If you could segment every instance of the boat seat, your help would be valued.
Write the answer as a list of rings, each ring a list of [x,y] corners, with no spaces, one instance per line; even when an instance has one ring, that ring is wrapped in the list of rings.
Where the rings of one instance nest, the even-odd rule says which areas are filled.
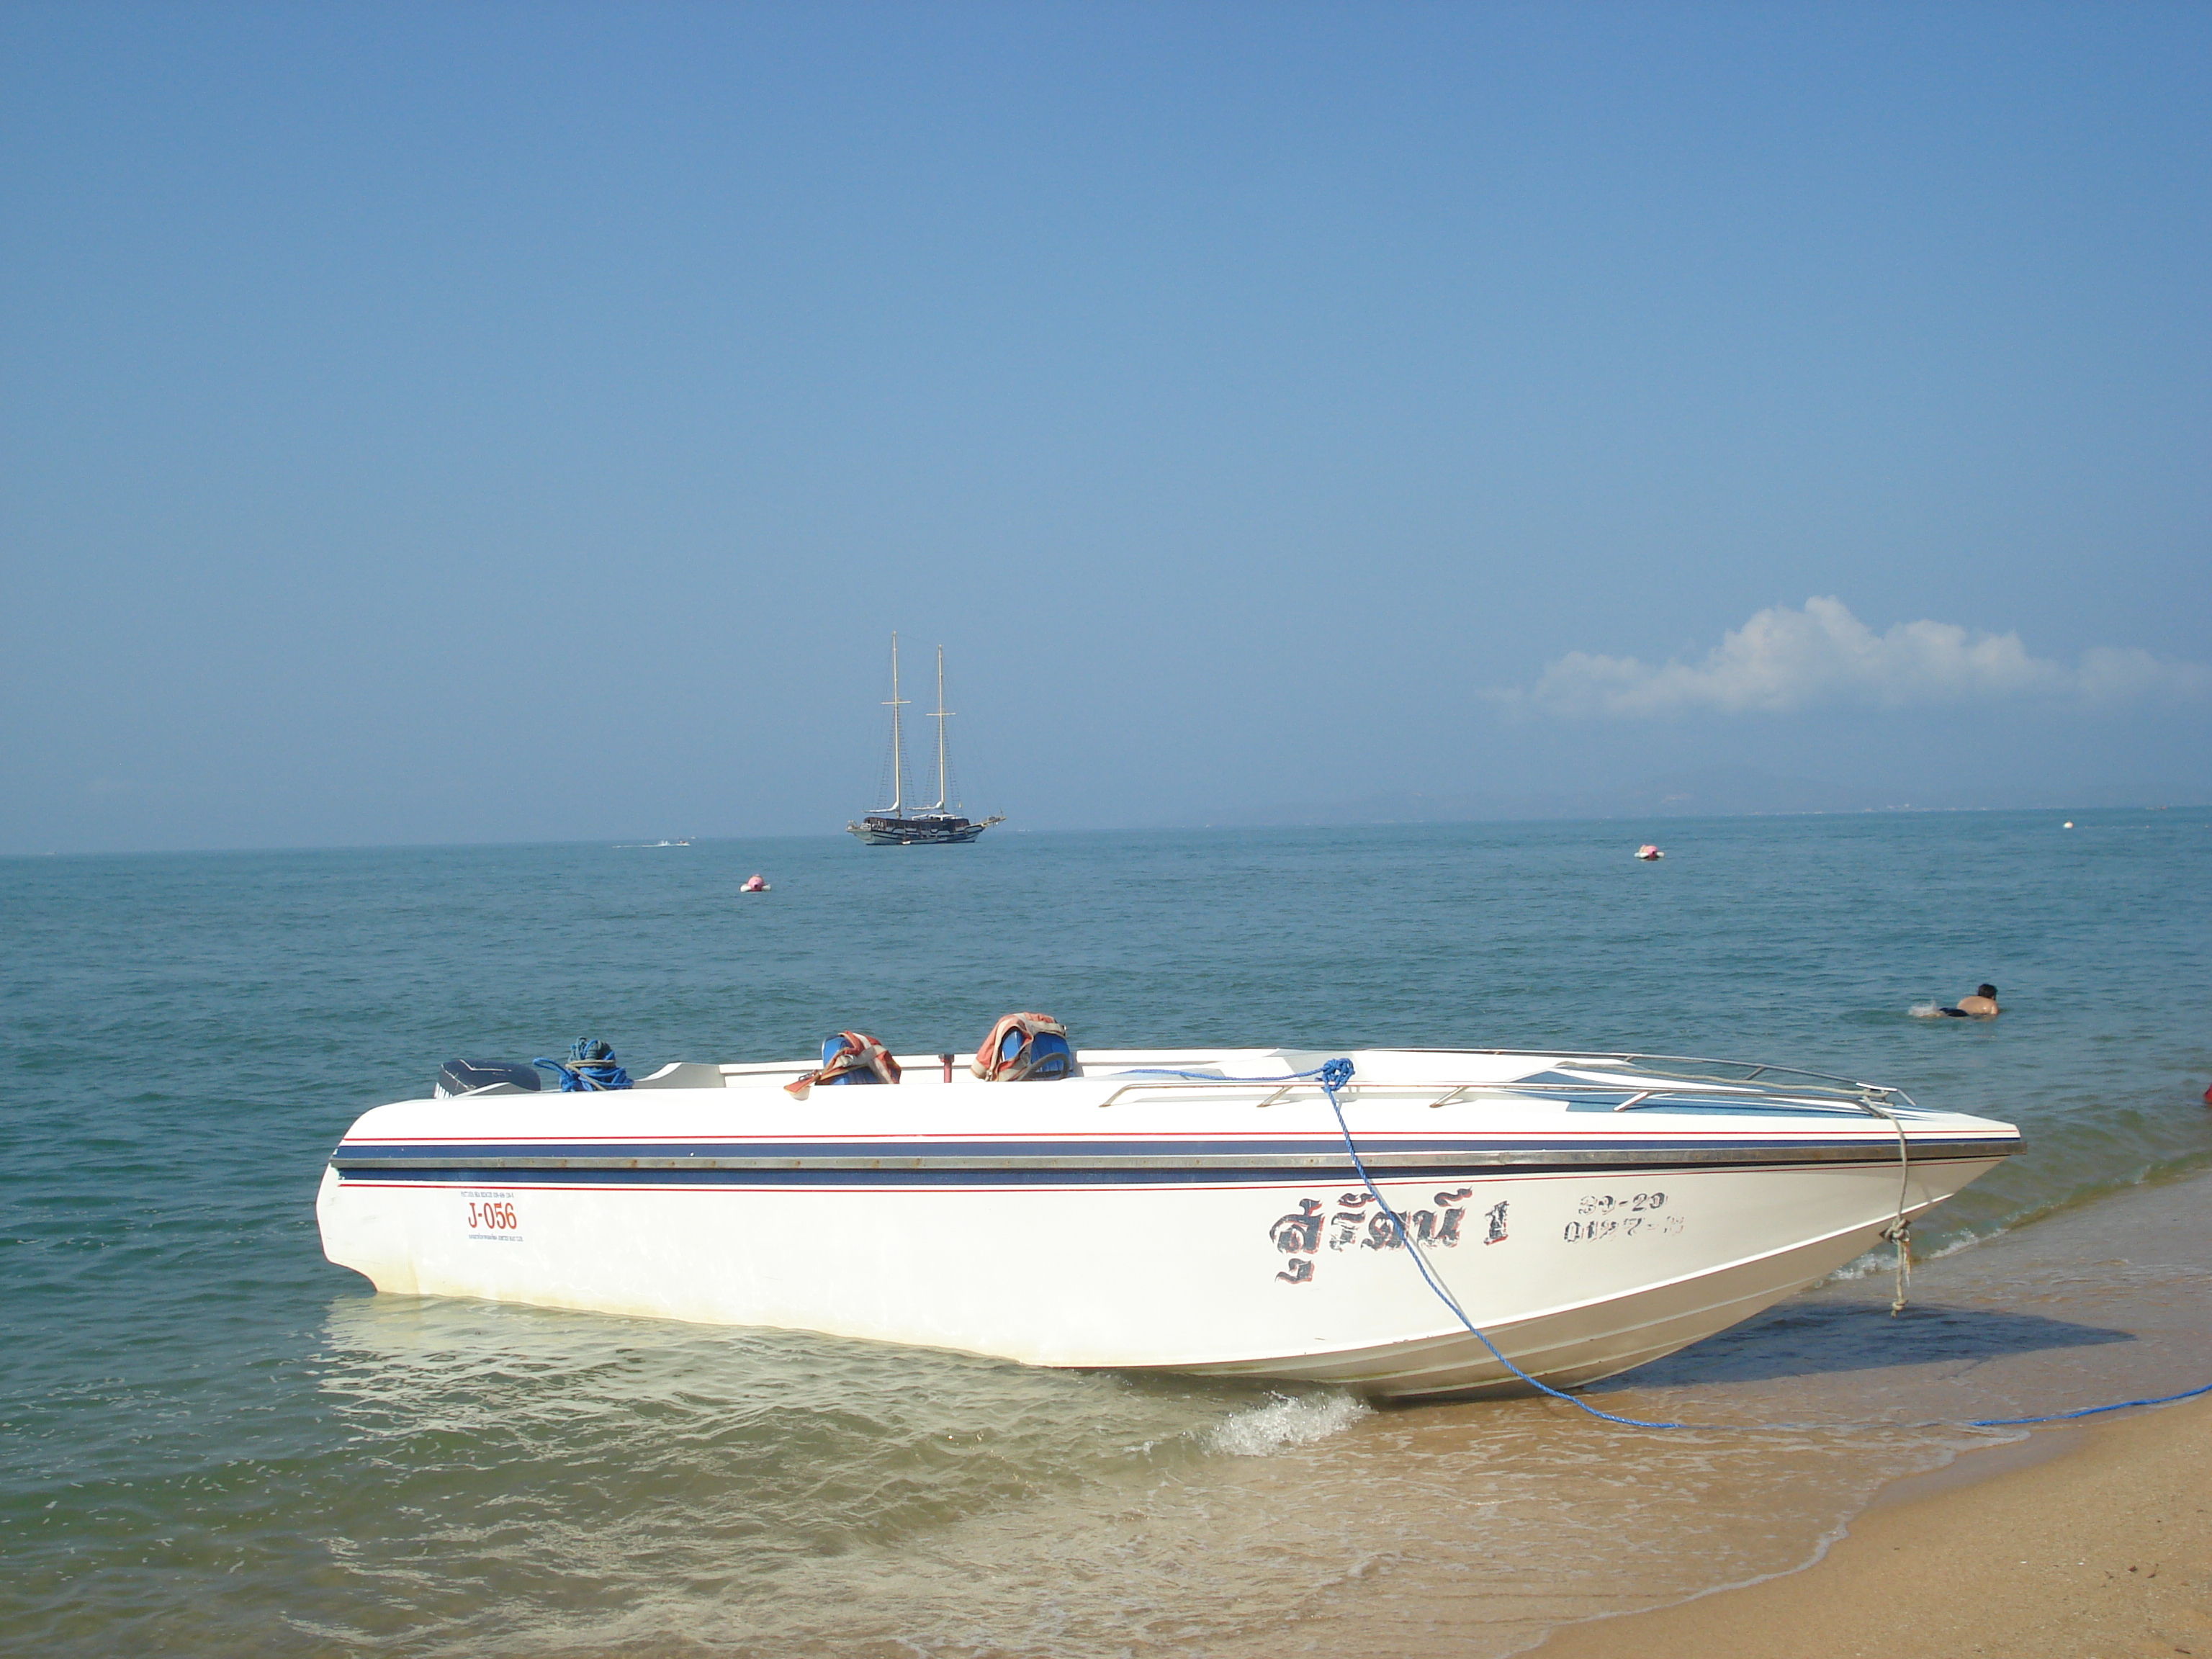
[[[1064,1034],[1054,1030],[1030,1030],[1002,1020],[1003,1030],[997,1046],[997,1063],[992,1080],[1006,1081],[1059,1080],[1081,1074],[1071,1042]]]

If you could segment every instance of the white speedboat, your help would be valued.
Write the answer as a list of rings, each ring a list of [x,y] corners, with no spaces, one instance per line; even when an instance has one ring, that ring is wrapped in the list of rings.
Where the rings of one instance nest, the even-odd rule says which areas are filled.
[[[1152,1370],[1337,1382],[1382,1398],[1511,1390],[1522,1386],[1442,1302],[1406,1255],[1410,1248],[1512,1363],[1556,1388],[1585,1383],[1648,1361],[1746,1318],[1847,1262],[2019,1148],[2012,1125],[1918,1107],[1899,1091],[1787,1068],[1617,1054],[1408,1049],[1356,1051],[1338,1116],[1312,1073],[1328,1056],[1298,1050],[1209,1050],[1081,1053],[1064,1079],[987,1084],[945,1054],[903,1056],[898,1087],[819,1087],[801,1101],[785,1089],[811,1065],[673,1064],[619,1092],[532,1093],[513,1083],[373,1109],[333,1152],[317,1201],[325,1252],[388,1292],[464,1297],[932,1346],[1048,1366]]]

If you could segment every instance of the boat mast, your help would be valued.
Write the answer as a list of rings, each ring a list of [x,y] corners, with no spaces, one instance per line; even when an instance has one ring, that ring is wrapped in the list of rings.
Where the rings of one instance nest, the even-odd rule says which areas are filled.
[[[905,767],[901,709],[906,702],[899,696],[897,636],[894,629],[891,637],[891,697],[889,701],[893,717],[892,744],[893,799],[888,814],[895,817],[902,815],[903,807],[902,793],[905,777]]]
[[[937,744],[937,767],[939,776],[939,797],[935,805],[927,810],[933,811],[945,811],[948,792],[948,773],[945,720],[950,715],[944,704],[943,647],[937,647],[937,690],[936,708],[931,717],[938,722]]]

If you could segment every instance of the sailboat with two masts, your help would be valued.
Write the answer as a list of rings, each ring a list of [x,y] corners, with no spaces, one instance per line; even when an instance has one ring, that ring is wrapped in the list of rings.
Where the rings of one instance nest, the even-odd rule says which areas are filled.
[[[891,734],[889,762],[890,804],[848,824],[848,830],[865,844],[878,846],[974,842],[986,829],[1005,821],[1002,814],[973,821],[951,809],[950,769],[945,723],[951,714],[944,706],[944,647],[937,647],[937,708],[927,717],[936,720],[937,800],[928,807],[908,808],[905,797],[910,788],[903,738],[902,710],[908,704],[899,693],[897,635],[894,632],[891,641]]]

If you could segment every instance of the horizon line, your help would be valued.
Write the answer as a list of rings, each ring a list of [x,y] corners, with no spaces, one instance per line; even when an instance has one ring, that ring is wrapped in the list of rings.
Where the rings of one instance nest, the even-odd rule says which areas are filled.
[[[2100,805],[2063,802],[2002,806],[1900,805],[1845,809],[1790,809],[1703,813],[1515,814],[1412,819],[1345,819],[1337,823],[1219,821],[1157,823],[1084,829],[1066,826],[1014,830],[1014,835],[1079,836],[1210,832],[1292,832],[1335,829],[1416,830],[1491,823],[1551,824],[1613,823],[1654,817],[1674,824],[1754,819],[2061,812],[2100,813],[2209,810],[2212,800],[2175,800]],[[617,850],[663,850],[664,842],[614,842],[597,836],[536,838],[221,845],[169,848],[138,848],[0,851],[0,861],[84,858],[143,858],[587,847]],[[681,838],[687,845],[783,841],[834,841],[845,832],[823,830],[696,835]]]

